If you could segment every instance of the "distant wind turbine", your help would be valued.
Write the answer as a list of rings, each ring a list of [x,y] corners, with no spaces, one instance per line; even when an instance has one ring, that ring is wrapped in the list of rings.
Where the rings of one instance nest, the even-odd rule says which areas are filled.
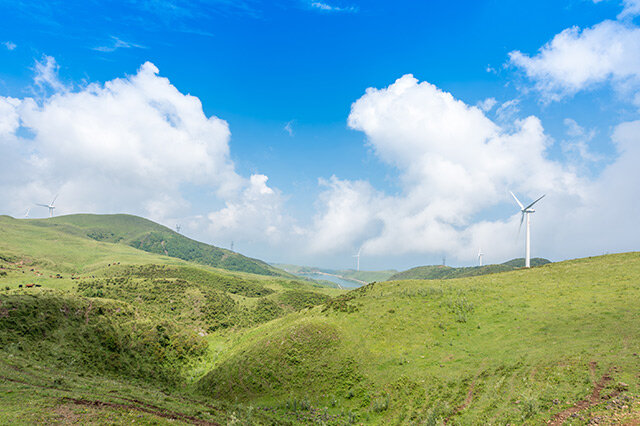
[[[478,260],[479,266],[483,266],[483,259],[484,253],[483,253],[481,248],[480,247],[478,254]]]
[[[179,233],[181,232],[181,225],[177,224],[176,227],[176,232]]]
[[[530,208],[543,198],[544,198],[546,194],[540,197],[527,206],[525,208],[523,205],[514,194],[514,193],[510,191],[511,194],[517,203],[520,208],[522,213],[521,218],[519,230],[518,235],[519,233],[526,214],[526,229],[525,252],[525,267],[528,268],[530,267],[530,214],[536,211]]]
[[[24,218],[28,218],[30,213],[31,208],[29,207],[26,212],[24,216]]]
[[[353,257],[357,258],[357,271],[361,270],[360,269],[360,263],[361,247],[356,255],[353,255]]]
[[[36,205],[48,208],[49,210],[49,217],[53,217],[53,210],[55,209],[54,204],[58,196],[57,194],[49,204],[36,204]]]

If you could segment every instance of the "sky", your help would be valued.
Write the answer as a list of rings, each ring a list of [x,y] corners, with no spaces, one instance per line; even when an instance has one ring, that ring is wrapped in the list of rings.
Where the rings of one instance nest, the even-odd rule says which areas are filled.
[[[525,204],[545,194],[532,217],[532,256],[559,260],[639,249],[640,168],[640,0],[441,1],[251,0],[0,1],[0,214],[30,218],[47,217],[47,208],[35,206],[57,197],[55,215],[78,213],[128,213],[150,218],[196,239],[270,261],[352,269],[359,249],[361,269],[405,268],[427,264],[476,265],[480,249],[487,264],[524,256],[524,238],[520,213],[510,190]]]

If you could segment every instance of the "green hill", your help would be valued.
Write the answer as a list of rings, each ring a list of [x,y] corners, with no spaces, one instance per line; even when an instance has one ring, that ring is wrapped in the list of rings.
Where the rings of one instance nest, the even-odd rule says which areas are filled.
[[[460,278],[376,282],[348,292],[286,277],[225,270],[141,250],[111,236],[100,241],[87,235],[88,223],[47,225],[0,217],[0,424],[291,424],[546,424],[619,424],[640,422],[640,327],[640,253],[627,253],[554,263],[525,270],[516,262],[502,266],[517,270]],[[135,240],[123,230],[111,231]]]
[[[0,217],[0,228],[31,227],[34,232],[33,238],[38,238],[38,230],[47,229],[78,237],[86,237],[95,241],[125,245],[154,254],[163,255],[232,271],[237,271],[263,275],[292,277],[262,261],[246,257],[240,254],[193,240],[188,238],[152,221],[136,216],[120,214],[111,215],[76,214],[45,219],[25,220],[18,220],[5,216]],[[33,248],[38,241],[27,241],[21,238],[19,245],[24,246],[27,242]],[[21,232],[19,236],[24,236],[25,232]]]
[[[496,264],[472,267],[452,267],[440,265],[433,265],[417,267],[391,275],[388,279],[390,281],[396,280],[417,279],[447,279],[469,277],[511,271],[519,268],[523,268],[525,263],[524,258],[519,258],[500,264]],[[549,260],[541,258],[534,258],[530,260],[532,267],[545,265],[551,262]]]
[[[140,219],[128,216],[80,216],[37,221],[0,217],[0,423],[33,424],[71,423],[96,424],[144,423],[213,424],[228,423],[239,418],[243,421],[273,423],[272,416],[233,403],[209,401],[192,391],[191,383],[207,371],[209,362],[217,356],[219,344],[262,323],[321,304],[342,291],[292,277],[273,268],[258,270],[271,275],[248,273],[267,264],[237,255],[246,267],[243,272],[221,269],[135,248],[136,232],[172,232]]]
[[[640,318],[640,252],[554,263],[543,267],[460,279],[395,281],[369,284],[309,311],[297,313],[258,327],[240,337],[215,362],[210,372],[198,382],[200,391],[213,398],[244,401],[278,407],[336,407],[332,412],[346,413],[353,422],[371,424],[537,424],[568,419],[574,413],[575,424],[584,424],[595,417],[600,424],[619,423],[623,418],[639,419],[640,415],[636,401],[640,400],[640,380],[637,374],[640,363],[640,329],[636,326]],[[309,420],[307,410],[301,418]]]

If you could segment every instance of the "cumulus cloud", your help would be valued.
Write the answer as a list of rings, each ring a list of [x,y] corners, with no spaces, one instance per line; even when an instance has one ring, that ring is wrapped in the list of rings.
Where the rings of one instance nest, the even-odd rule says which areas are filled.
[[[550,159],[547,153],[551,143],[538,118],[531,116],[501,125],[489,119],[480,108],[468,105],[427,82],[418,82],[412,75],[406,75],[385,89],[370,89],[353,104],[348,121],[350,127],[365,133],[368,143],[379,158],[397,169],[401,191],[397,194],[386,194],[376,190],[368,182],[340,180],[334,177],[326,185],[312,233],[316,251],[361,247],[366,254],[373,255],[423,253],[435,255],[447,253],[461,260],[473,261],[480,246],[497,260],[520,254],[520,242],[515,242],[520,214],[507,193],[513,189],[524,202],[548,194],[534,218],[536,252],[552,257],[597,253],[616,239],[606,232],[609,204],[602,204],[597,198],[606,192],[611,204],[625,196],[613,190],[618,178],[638,190],[625,174],[638,175],[629,164],[640,159],[636,147],[640,145],[640,123],[621,125],[613,137],[619,146],[620,158],[605,169],[601,179],[590,180],[573,168]],[[588,141],[592,134],[569,119],[566,123],[571,137]],[[586,228],[581,228],[590,218],[594,221],[591,226],[602,226],[595,236],[583,237]],[[630,230],[631,220],[623,222],[636,239],[639,233]],[[637,210],[637,201],[625,201]]]
[[[14,43],[10,41],[8,41],[3,43],[6,48],[10,51],[16,49],[17,45]]]
[[[557,101],[581,91],[610,81],[618,91],[636,93],[640,85],[640,58],[637,54],[640,49],[640,29],[631,22],[612,21],[608,20],[583,30],[577,27],[568,28],[555,36],[551,41],[544,45],[536,55],[530,56],[516,50],[509,54],[509,60],[512,65],[524,71],[527,77],[533,81],[536,89],[542,94],[542,100],[546,102]]]
[[[190,215],[189,201],[182,197],[184,185],[196,185],[211,197],[211,204],[228,202],[227,209],[210,217],[216,220],[225,215],[227,227],[250,227],[259,235],[265,235],[258,230],[269,228],[272,217],[262,213],[276,193],[266,185],[266,176],[256,175],[245,178],[236,173],[229,151],[230,130],[227,122],[214,116],[206,117],[199,98],[183,94],[166,79],[158,75],[159,71],[150,61],[142,65],[136,74],[101,84],[95,83],[74,91],[62,86],[57,77],[57,64],[53,58],[46,57],[36,67],[36,84],[56,89],[54,93],[42,99],[0,97],[0,196],[15,214],[33,203],[47,201],[59,191],[58,213],[81,212],[131,212],[162,221]],[[212,225],[210,237],[215,238],[223,227]],[[261,204],[259,208],[250,208],[253,202]],[[239,202],[240,208],[229,210]]]

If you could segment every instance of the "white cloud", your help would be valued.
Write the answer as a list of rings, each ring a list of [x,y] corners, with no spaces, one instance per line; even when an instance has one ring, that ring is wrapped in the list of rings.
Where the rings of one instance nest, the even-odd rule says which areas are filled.
[[[350,6],[346,7],[342,7],[331,5],[325,2],[315,1],[310,3],[312,8],[327,12],[356,12],[357,8]]]
[[[497,103],[496,99],[492,97],[491,97],[479,102],[478,102],[477,106],[485,112],[489,112]]]
[[[640,0],[623,0],[624,7],[622,12],[618,15],[618,19],[628,19],[640,15]]]
[[[16,49],[17,45],[14,43],[10,41],[8,41],[3,43],[6,48],[10,51]]]
[[[290,120],[292,121],[287,122],[284,127],[283,129],[290,135],[288,136],[294,136],[293,125],[294,120]]]
[[[265,238],[270,238],[271,216],[265,215],[265,209],[277,210],[278,195],[266,185],[266,176],[254,175],[247,179],[237,174],[229,152],[230,131],[227,122],[216,117],[207,117],[198,98],[180,93],[166,78],[158,76],[158,69],[148,61],[132,76],[112,80],[102,84],[92,84],[75,91],[65,88],[57,79],[57,66],[54,58],[46,57],[44,61],[37,64],[36,84],[48,86],[58,91],[41,100],[0,97],[0,198],[8,201],[7,209],[17,214],[35,202],[49,201],[55,193],[60,192],[56,213],[61,214],[77,212],[126,212],[138,214],[173,225],[173,219],[191,215],[189,203],[182,195],[184,185],[196,185],[211,197],[211,204],[228,202],[227,209],[236,205],[241,214],[228,227],[249,228]],[[227,231],[214,223],[208,236],[213,239]],[[210,215],[215,220],[224,215],[224,211]]]
[[[126,49],[131,48],[145,48],[145,46],[129,42],[122,40],[118,37],[112,36],[110,45],[100,46],[94,47],[93,50],[94,50],[106,53],[110,53],[122,48]]]
[[[558,34],[534,56],[529,56],[518,51],[514,51],[509,54],[511,64],[523,70],[528,78],[532,80],[546,102],[556,101],[602,83],[611,82],[617,90],[634,94],[640,86],[640,57],[637,53],[640,49],[640,29],[629,22],[605,21],[583,31],[576,27],[567,29]]]
[[[624,227],[634,237],[624,236],[623,241],[639,240],[640,235],[631,218],[609,225],[609,218],[617,215],[616,203],[627,195],[615,189],[620,179],[630,190],[632,199],[623,201],[633,211],[638,210],[637,166],[633,171],[631,164],[640,160],[640,123],[620,125],[614,136],[620,152],[619,159],[607,167],[600,178],[590,180],[573,168],[548,159],[547,150],[551,143],[538,119],[532,116],[500,125],[487,118],[479,108],[467,105],[426,82],[420,83],[409,74],[384,89],[370,89],[353,104],[348,123],[351,128],[365,132],[370,145],[378,157],[398,170],[401,192],[393,195],[377,191],[366,182],[331,179],[323,195],[311,237],[317,251],[350,250],[361,245],[370,256],[383,256],[422,253],[434,255],[446,253],[460,260],[474,261],[479,246],[495,260],[521,255],[521,240],[516,241],[519,218],[518,209],[513,205],[507,190],[514,190],[525,202],[547,194],[534,217],[534,254],[557,258],[601,253],[616,247],[616,237]],[[591,133],[568,119],[567,124],[570,136],[588,143]],[[599,231],[585,238],[585,229],[595,228]],[[599,201],[600,194],[610,201],[606,204]],[[616,228],[610,235],[609,227]]]
[[[58,92],[66,91],[67,87],[60,81],[58,76],[59,66],[53,57],[45,55],[42,59],[42,61],[36,61],[34,69],[35,72],[34,83],[43,91],[48,88]]]

